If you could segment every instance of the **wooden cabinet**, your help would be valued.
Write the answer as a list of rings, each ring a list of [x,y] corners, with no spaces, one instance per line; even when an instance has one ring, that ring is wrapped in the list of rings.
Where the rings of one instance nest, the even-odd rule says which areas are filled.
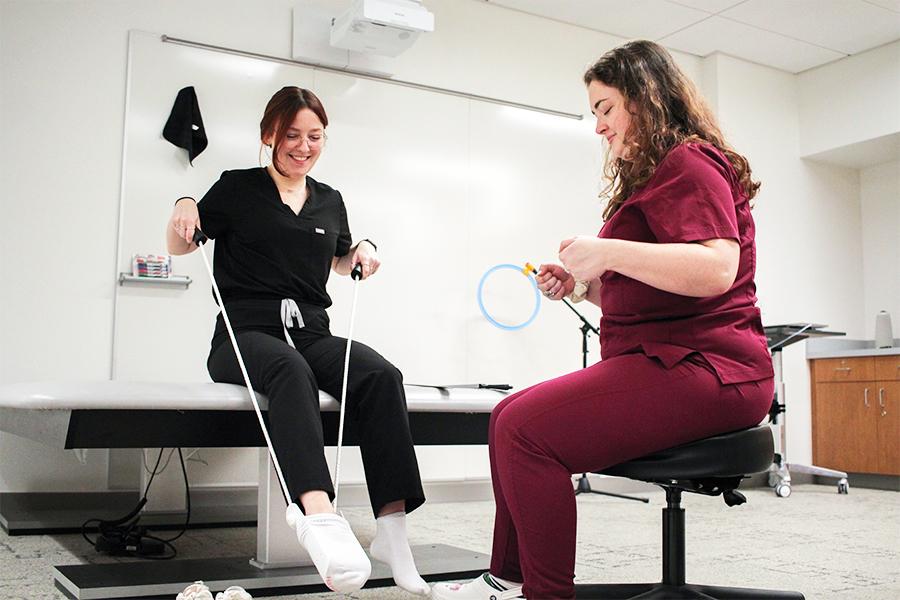
[[[900,355],[886,356],[817,359],[811,361],[813,462],[819,466],[850,472],[900,475]]]
[[[860,358],[831,358],[812,361],[813,375],[813,381],[818,382],[871,381],[875,379],[875,370],[874,357],[864,357]]]
[[[879,412],[877,432],[879,457],[878,462],[878,473],[895,474],[900,474],[900,381],[887,382],[879,381]]]

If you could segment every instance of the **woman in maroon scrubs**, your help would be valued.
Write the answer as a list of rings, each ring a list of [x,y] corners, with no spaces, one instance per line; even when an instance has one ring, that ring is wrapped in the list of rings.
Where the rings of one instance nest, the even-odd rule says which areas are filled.
[[[468,584],[437,584],[432,597],[440,599],[479,600],[491,598],[574,599],[576,508],[570,474],[595,471],[686,442],[757,425],[765,416],[773,398],[773,372],[755,296],[755,230],[749,203],[758,190],[746,159],[728,146],[711,111],[665,49],[652,42],[636,41],[614,49],[599,59],[584,75],[597,133],[609,141],[606,174],[611,182],[603,226],[597,236],[579,236],[560,242],[560,265],[542,265],[537,280],[549,299],[587,300],[603,308],[600,330],[602,360],[594,365],[512,394],[493,411],[490,430],[490,450],[496,509],[491,570]]]

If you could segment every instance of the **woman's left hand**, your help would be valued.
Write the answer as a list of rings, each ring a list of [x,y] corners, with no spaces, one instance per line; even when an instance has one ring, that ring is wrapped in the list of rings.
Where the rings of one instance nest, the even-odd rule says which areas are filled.
[[[607,269],[605,257],[604,239],[588,236],[577,236],[561,241],[559,249],[559,259],[568,271],[578,280],[591,281],[602,275]]]
[[[381,263],[377,256],[377,252],[373,246],[368,242],[364,240],[358,244],[354,253],[351,263],[353,265],[360,264],[362,267],[362,280],[366,279],[377,271]]]

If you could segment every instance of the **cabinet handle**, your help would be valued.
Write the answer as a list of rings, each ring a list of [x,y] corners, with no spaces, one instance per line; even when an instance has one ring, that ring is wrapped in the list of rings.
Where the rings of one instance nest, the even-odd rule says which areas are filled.
[[[881,408],[881,416],[883,417],[887,415],[885,408],[884,397],[884,389],[882,386],[879,390],[879,405]]]
[[[870,406],[868,398],[869,390],[868,388],[864,388],[864,406],[867,408],[871,407]]]
[[[852,370],[852,368],[850,367],[837,367],[833,369],[836,371],[843,371],[848,372]]]

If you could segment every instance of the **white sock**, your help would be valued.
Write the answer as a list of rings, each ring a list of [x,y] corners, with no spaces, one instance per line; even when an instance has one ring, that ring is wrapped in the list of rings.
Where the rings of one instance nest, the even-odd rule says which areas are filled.
[[[365,584],[371,573],[371,564],[345,518],[333,513],[322,513],[305,516],[296,504],[291,504],[287,510],[286,516],[288,524],[296,530],[299,542],[309,554],[325,584],[334,591],[346,593],[358,590]]]
[[[420,576],[415,565],[408,541],[406,529],[406,515],[402,511],[376,518],[377,533],[370,546],[370,553],[372,557],[387,564],[390,568],[394,579],[397,585],[408,592],[425,596],[430,595],[430,587]]]

